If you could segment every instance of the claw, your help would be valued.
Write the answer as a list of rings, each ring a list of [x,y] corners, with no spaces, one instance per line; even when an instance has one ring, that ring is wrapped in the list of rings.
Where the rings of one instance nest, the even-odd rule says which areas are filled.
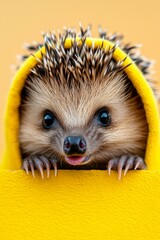
[[[50,174],[50,164],[47,158],[43,156],[40,156],[40,158],[45,166],[47,171],[47,178],[49,178]]]
[[[114,159],[113,159],[109,161],[108,164],[108,174],[110,177],[112,167],[114,166]]]
[[[117,167],[118,173],[118,179],[121,180],[122,174],[122,170],[124,166],[127,159],[127,155],[126,157],[125,155],[121,157],[118,163],[118,169]]]
[[[134,170],[139,169],[146,169],[146,165],[142,158],[141,157],[137,157],[136,162],[135,160],[136,166],[135,164]]]
[[[29,173],[29,165],[28,160],[24,160],[22,164],[21,169],[25,170],[28,175]]]
[[[43,178],[44,180],[44,169],[48,170],[47,171],[47,178],[49,178],[50,174],[51,165],[53,166],[54,170],[54,175],[57,176],[57,160],[55,159],[47,160],[49,159],[42,155],[41,155],[37,157],[32,155],[31,158],[25,158],[22,164],[21,169],[25,170],[27,174],[29,174],[29,170],[31,170],[32,175],[35,179],[35,169],[36,169],[40,172],[42,180]]]
[[[123,176],[126,176],[127,173],[130,167],[130,166],[131,165],[127,164],[124,170],[124,172]]]
[[[124,155],[119,158],[111,159],[108,163],[108,173],[110,176],[111,169],[119,171],[118,172],[118,179],[121,180],[122,175],[122,171],[124,168],[124,176],[125,176],[129,169],[135,169],[133,170],[140,169],[146,169],[147,166],[142,158],[136,155]]]
[[[30,159],[29,158],[29,163],[31,171],[33,178],[35,178],[34,165],[32,160]]]
[[[122,174],[122,168],[120,167],[118,167],[118,180],[121,180]]]
[[[54,168],[54,176],[57,176],[57,160],[56,159],[52,159],[50,160]]]
[[[125,176],[130,168],[130,164],[127,164],[124,171],[124,176]]]
[[[50,168],[49,164],[46,164],[47,176],[48,179],[50,175]]]
[[[140,162],[137,162],[134,168],[135,171],[140,165]]]
[[[128,170],[133,168],[133,164],[134,158],[135,157],[131,156],[126,163],[126,166],[124,172],[124,177],[128,171]]]
[[[41,178],[44,179],[43,165],[42,161],[40,160],[36,157],[34,160],[36,167],[39,171],[41,175]]]

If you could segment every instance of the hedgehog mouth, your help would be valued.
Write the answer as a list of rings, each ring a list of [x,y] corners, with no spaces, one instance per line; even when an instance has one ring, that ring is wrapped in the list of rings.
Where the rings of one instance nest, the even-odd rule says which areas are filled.
[[[75,166],[79,165],[84,164],[89,160],[89,157],[87,156],[83,156],[79,155],[75,156],[77,155],[73,156],[65,156],[65,161],[69,164]]]

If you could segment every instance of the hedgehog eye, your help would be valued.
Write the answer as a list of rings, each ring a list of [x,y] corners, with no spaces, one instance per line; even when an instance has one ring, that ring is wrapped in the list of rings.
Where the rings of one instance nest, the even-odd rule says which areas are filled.
[[[98,116],[98,123],[103,126],[105,127],[109,125],[111,121],[111,119],[109,111],[105,110],[107,109],[103,109],[99,111]]]
[[[55,119],[55,118],[52,112],[46,112],[43,117],[43,127],[47,129],[51,128],[54,123]]]

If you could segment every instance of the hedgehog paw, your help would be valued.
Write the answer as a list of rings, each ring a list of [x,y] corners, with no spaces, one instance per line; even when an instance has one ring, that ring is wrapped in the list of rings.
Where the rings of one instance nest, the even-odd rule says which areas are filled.
[[[121,155],[123,156],[119,157],[109,160],[107,168],[108,169],[108,173],[110,176],[111,170],[117,170],[118,172],[118,179],[120,180],[122,176],[122,171],[124,168],[124,177],[130,168],[130,170],[136,170],[138,169],[141,170],[146,169],[146,165],[143,159],[140,157],[136,155]]]
[[[38,170],[40,173],[43,180],[44,178],[44,169],[48,170],[47,171],[47,176],[49,179],[51,166],[53,166],[54,170],[54,174],[56,177],[57,173],[57,160],[55,159],[48,159],[44,156],[40,155],[41,156],[31,156],[25,159],[24,159],[22,164],[21,169],[25,170],[27,174],[29,174],[29,170],[31,170],[32,176],[35,177],[35,170]]]

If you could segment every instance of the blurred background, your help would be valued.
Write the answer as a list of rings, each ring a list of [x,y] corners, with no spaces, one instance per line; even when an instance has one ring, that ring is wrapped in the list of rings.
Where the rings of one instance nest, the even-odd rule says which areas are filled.
[[[71,0],[66,1],[62,0],[58,1],[52,0],[31,0],[24,1],[20,0],[7,0],[1,1],[0,8],[0,91],[0,156],[5,144],[4,136],[3,119],[7,95],[14,71],[11,70],[11,65],[17,63],[16,55],[23,53],[22,47],[26,42],[30,43],[33,41],[42,41],[41,31],[43,31],[63,29],[63,26],[70,27],[76,27],[78,30],[79,20],[85,28],[88,24],[92,24],[92,30],[93,36],[97,37],[97,28],[99,24],[110,33],[119,32],[125,36],[124,42],[141,43],[144,45],[141,49],[142,54],[148,58],[156,61],[154,68],[156,72],[154,76],[155,79],[160,79],[160,57],[160,32],[159,28],[160,22],[160,0],[154,0],[150,1],[142,0],[136,0],[132,1],[124,0],[109,0],[86,0],[77,1]]]

